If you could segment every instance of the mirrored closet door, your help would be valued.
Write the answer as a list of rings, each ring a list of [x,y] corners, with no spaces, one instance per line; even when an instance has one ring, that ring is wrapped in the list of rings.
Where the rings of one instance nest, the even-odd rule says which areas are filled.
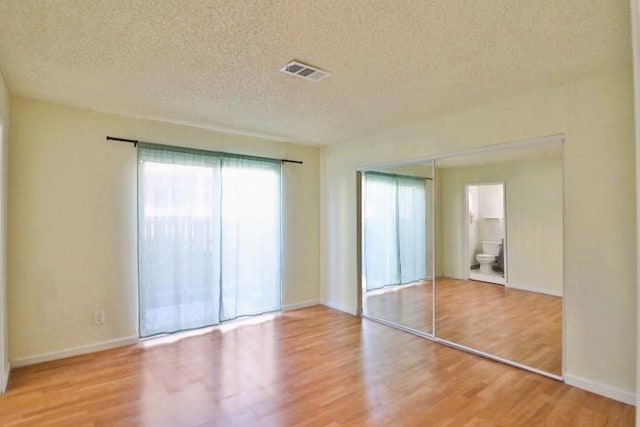
[[[562,375],[563,191],[562,142],[556,140],[435,160],[435,171],[439,197],[437,201],[439,222],[437,237],[437,251],[436,332],[440,339],[558,376]]]
[[[361,308],[364,316],[432,338],[437,341],[555,377],[562,376],[563,246],[563,181],[562,139],[557,137],[522,143],[515,143],[396,168],[369,170],[360,174],[361,222]]]
[[[433,334],[433,248],[434,244],[433,215],[433,169],[430,163],[386,170],[373,170],[362,173],[360,182],[362,207],[361,216],[361,277],[362,313],[367,316],[424,334]]]

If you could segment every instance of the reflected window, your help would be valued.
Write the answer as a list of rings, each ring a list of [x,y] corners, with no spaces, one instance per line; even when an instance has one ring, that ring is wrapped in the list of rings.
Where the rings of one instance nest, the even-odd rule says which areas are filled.
[[[400,285],[423,280],[427,277],[427,248],[426,183],[425,178],[366,171],[363,175],[363,202],[364,250],[363,265],[365,290],[373,290],[387,286]]]

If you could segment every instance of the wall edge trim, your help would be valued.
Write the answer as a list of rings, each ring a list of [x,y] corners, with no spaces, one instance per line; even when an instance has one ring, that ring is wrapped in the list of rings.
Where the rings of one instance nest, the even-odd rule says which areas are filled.
[[[565,383],[569,385],[609,398],[616,400],[620,402],[634,406],[636,405],[636,397],[635,393],[629,392],[613,387],[609,385],[600,383],[573,375],[565,373],[564,378]]]
[[[338,303],[326,300],[324,300],[321,304],[327,307],[355,316],[357,315],[357,312],[355,308],[346,306]]]
[[[76,356],[129,345],[137,344],[139,341],[139,336],[131,336],[127,337],[121,338],[80,346],[58,351],[49,352],[37,355],[20,358],[11,361],[11,365],[13,368],[17,368],[50,361]]]
[[[6,393],[7,388],[11,369],[11,364],[12,363],[8,362],[5,367],[5,372],[4,372],[2,384],[0,384],[0,395]]]
[[[313,300],[308,300],[295,303],[287,304],[283,304],[281,308],[281,311],[291,311],[304,308],[315,306],[320,304],[320,299],[311,299]]]

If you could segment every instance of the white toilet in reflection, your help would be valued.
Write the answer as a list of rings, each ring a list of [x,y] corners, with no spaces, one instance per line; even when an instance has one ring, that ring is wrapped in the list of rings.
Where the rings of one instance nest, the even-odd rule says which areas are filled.
[[[483,252],[476,255],[476,259],[480,265],[479,272],[482,274],[492,274],[492,264],[496,259],[500,252],[501,242],[493,241],[482,241],[482,248]]]

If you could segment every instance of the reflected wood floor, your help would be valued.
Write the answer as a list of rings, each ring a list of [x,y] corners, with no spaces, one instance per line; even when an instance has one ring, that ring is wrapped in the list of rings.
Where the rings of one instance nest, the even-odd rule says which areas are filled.
[[[132,346],[16,369],[11,376],[8,393],[0,398],[0,426],[60,425],[65,426],[397,426],[435,426],[484,425],[507,426],[592,426],[633,425],[635,412],[633,407],[549,379],[438,344],[395,329],[319,306],[214,328],[197,336],[155,340]]]
[[[364,312],[369,315],[405,326],[410,328],[429,333],[433,333],[432,324],[433,319],[432,310],[433,302],[431,288],[431,282],[428,281],[384,288],[378,290],[370,291],[363,295],[364,299]]]
[[[488,353],[519,362],[558,375],[562,375],[562,298],[532,292],[510,289],[500,285],[476,281],[439,278],[437,282],[436,305],[436,332],[438,337]],[[371,292],[366,295],[366,313],[387,320],[427,332],[432,332],[431,304],[432,298],[431,282],[420,284],[408,285]]]
[[[558,375],[562,375],[562,298],[538,293],[506,288],[501,285],[475,281],[444,279],[437,279],[438,286],[436,297],[437,317],[436,324],[438,337],[512,360]]]

